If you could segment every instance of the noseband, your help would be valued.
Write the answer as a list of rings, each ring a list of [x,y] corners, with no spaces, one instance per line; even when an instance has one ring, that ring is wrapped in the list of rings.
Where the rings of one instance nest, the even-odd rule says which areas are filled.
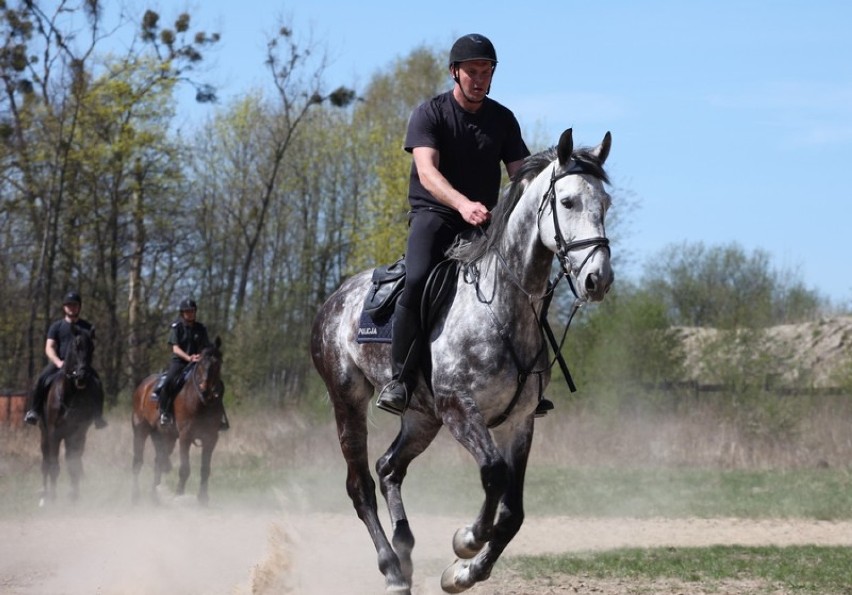
[[[545,206],[549,204],[553,218],[555,233],[554,239],[557,247],[556,255],[560,263],[563,272],[568,280],[575,297],[579,298],[572,277],[576,279],[586,264],[598,250],[603,249],[610,253],[609,239],[601,236],[567,242],[562,234],[557,213],[555,183],[559,180],[570,175],[587,173],[580,162],[574,161],[571,167],[565,169],[557,175],[557,166],[553,168],[549,187],[543,196],[538,212],[538,218],[539,230]],[[576,273],[572,275],[569,258],[570,251],[585,249],[590,247],[594,247],[576,269]]]

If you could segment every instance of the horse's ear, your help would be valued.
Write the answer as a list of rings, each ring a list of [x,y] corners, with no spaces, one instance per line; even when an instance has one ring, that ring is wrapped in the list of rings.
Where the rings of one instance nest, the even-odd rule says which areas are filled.
[[[607,158],[610,151],[612,139],[610,131],[607,131],[600,145],[597,146],[592,152],[597,158],[600,164],[603,165]]]
[[[564,166],[570,159],[573,152],[573,136],[572,129],[568,128],[561,134],[557,148],[557,155],[560,166]]]

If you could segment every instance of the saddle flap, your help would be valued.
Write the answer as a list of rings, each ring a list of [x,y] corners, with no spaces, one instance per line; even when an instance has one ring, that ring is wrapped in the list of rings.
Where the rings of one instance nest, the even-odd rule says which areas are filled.
[[[365,298],[363,311],[375,320],[381,320],[388,317],[392,312],[397,298],[402,291],[405,279],[405,262],[404,257],[392,264],[375,268],[372,275],[372,283]]]

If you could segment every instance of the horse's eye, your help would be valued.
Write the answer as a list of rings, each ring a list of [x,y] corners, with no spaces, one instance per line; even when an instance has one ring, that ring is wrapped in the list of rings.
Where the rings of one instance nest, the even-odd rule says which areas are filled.
[[[568,197],[561,199],[561,202],[564,207],[570,210],[574,208],[574,200]]]

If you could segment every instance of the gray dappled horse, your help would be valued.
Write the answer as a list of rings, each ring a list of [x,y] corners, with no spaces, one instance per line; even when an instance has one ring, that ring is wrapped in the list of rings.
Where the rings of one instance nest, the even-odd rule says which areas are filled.
[[[99,380],[92,367],[94,344],[90,331],[72,325],[73,338],[64,360],[63,366],[57,371],[48,385],[44,408],[40,415],[43,486],[41,504],[56,499],[56,484],[60,469],[59,458],[60,448],[64,441],[66,463],[71,484],[71,500],[77,500],[79,493],[79,486],[83,473],[82,457],[84,452],[88,430],[95,418],[99,387]]]
[[[375,483],[368,466],[367,417],[374,390],[390,380],[389,345],[356,342],[360,312],[371,281],[371,270],[347,279],[319,310],[313,326],[311,351],[314,364],[326,384],[334,410],[342,452],[348,466],[346,488],[360,519],[364,522],[375,545],[387,592],[410,593],[413,571],[411,557],[414,541],[400,492],[409,464],[428,447],[443,425],[471,454],[479,466],[485,501],[473,523],[457,530],[452,543],[458,559],[444,571],[440,584],[445,592],[458,593],[489,577],[494,563],[520,528],[524,517],[522,502],[524,478],[533,435],[534,413],[541,388],[549,382],[548,354],[539,314],[549,296],[549,277],[555,254],[580,301],[602,301],[613,280],[608,242],[605,233],[605,215],[612,201],[603,186],[608,182],[603,166],[612,144],[609,132],[598,147],[574,151],[571,129],[562,133],[557,147],[529,157],[492,214],[492,222],[487,232],[469,243],[457,246],[451,254],[461,264],[453,301],[438,314],[429,332],[431,363],[426,361],[427,379],[421,378],[403,417],[399,434],[375,466],[392,521],[393,535],[390,543],[378,517]],[[540,381],[518,382],[531,375],[538,375]]]

